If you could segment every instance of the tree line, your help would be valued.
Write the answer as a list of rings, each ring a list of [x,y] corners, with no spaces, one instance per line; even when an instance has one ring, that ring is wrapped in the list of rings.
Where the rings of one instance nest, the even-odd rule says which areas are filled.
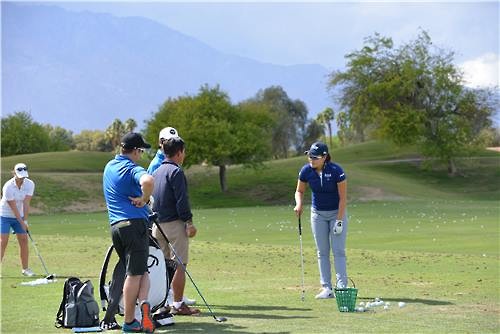
[[[330,146],[334,146],[333,126],[335,121],[338,129],[336,136],[342,145],[377,138],[388,139],[399,145],[415,145],[423,156],[445,162],[451,175],[456,173],[455,157],[468,155],[477,148],[499,141],[498,131],[492,129],[491,117],[498,107],[498,89],[469,89],[464,84],[463,75],[453,63],[454,53],[435,47],[426,31],[420,31],[416,39],[395,47],[392,39],[378,34],[366,38],[361,48],[346,55],[346,70],[331,72],[327,86],[340,108],[336,112],[328,106],[313,119],[308,119],[308,108],[302,100],[291,98],[281,86],[273,86],[259,90],[254,96],[236,104],[232,103],[227,93],[218,86],[202,85],[197,93],[167,99],[145,124],[143,133],[151,143],[156,143],[159,131],[166,126],[175,126],[187,143],[189,152],[186,164],[206,163],[218,167],[221,189],[226,190],[226,167],[235,163],[255,166],[268,159],[286,158],[293,154],[301,154],[313,142],[323,137],[329,140]],[[124,133],[136,129],[137,124],[132,118],[123,122],[117,118],[105,131],[85,130],[75,136],[71,131],[35,122],[29,113],[22,111],[2,119],[2,156],[49,151],[61,151],[73,149],[85,151],[114,151]]]
[[[99,151],[110,152],[114,150],[119,143],[121,136],[127,132],[132,131],[137,127],[137,122],[131,118],[122,123],[120,119],[115,119],[113,123],[104,131],[98,130],[84,130],[79,134],[75,134],[71,131],[58,126],[53,126],[49,124],[41,124],[35,121],[30,113],[25,111],[18,111],[11,115],[2,118],[1,123],[1,150],[2,156],[6,156],[24,154],[44,152],[52,152],[73,150],[88,151]]]

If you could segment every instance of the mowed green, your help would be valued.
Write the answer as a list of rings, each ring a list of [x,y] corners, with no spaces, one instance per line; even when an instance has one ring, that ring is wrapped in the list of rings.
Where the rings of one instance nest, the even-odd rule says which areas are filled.
[[[364,313],[338,313],[335,300],[315,300],[314,295],[318,290],[318,273],[313,242],[309,227],[309,219],[304,216],[305,301],[301,303],[301,273],[297,222],[288,206],[195,210],[200,234],[192,242],[190,273],[217,315],[230,318],[227,323],[216,323],[189,282],[186,294],[196,298],[203,311],[203,317],[176,318],[177,324],[163,332],[193,333],[199,331],[210,333],[320,333],[342,332],[367,333],[394,332],[445,333],[495,333],[499,331],[498,260],[498,210],[490,201],[399,201],[358,203],[349,209],[348,270],[359,291],[358,301],[370,301],[377,297],[391,304],[388,310],[379,307]],[[40,216],[32,218],[32,233],[50,272],[62,276],[77,276],[91,279],[95,285],[97,298],[98,276],[105,252],[110,243],[105,213]],[[2,269],[2,332],[7,333],[55,333],[65,331],[52,327],[60,301],[64,278],[60,278],[57,283],[32,287],[19,284],[30,279],[20,277],[16,242],[11,242]],[[32,248],[29,260],[37,273],[44,273],[40,262]],[[406,302],[406,307],[398,308],[399,301]]]
[[[306,299],[301,301],[301,273],[298,229],[292,205],[297,170],[305,159],[297,158],[271,162],[258,172],[236,168],[229,169],[229,194],[217,197],[216,171],[195,166],[189,172],[195,219],[200,232],[192,241],[190,273],[217,316],[228,317],[227,323],[216,323],[191,284],[187,282],[187,296],[196,298],[203,313],[201,317],[176,317],[176,325],[155,331],[161,333],[415,333],[496,333],[500,332],[499,247],[499,155],[488,155],[464,163],[467,177],[449,178],[438,171],[421,171],[411,161],[387,163],[380,160],[413,158],[412,153],[398,152],[375,143],[334,152],[349,175],[350,202],[349,207],[348,270],[359,291],[358,303],[379,299],[390,303],[388,310],[380,306],[363,313],[339,313],[335,300],[314,300],[320,286],[314,245],[307,214],[302,218],[303,232]],[[106,213],[60,213],[49,203],[47,213],[30,217],[31,231],[50,273],[92,279],[98,300],[98,275],[110,240]],[[70,331],[54,328],[53,323],[60,303],[64,277],[51,284],[32,287],[19,284],[31,280],[20,276],[17,243],[12,235],[2,267],[2,333],[58,333]],[[82,187],[81,199],[91,201],[87,191],[99,175],[86,175],[86,187]],[[29,261],[37,274],[45,273],[32,247]],[[58,176],[46,174],[53,182]],[[406,302],[400,309],[397,302]]]

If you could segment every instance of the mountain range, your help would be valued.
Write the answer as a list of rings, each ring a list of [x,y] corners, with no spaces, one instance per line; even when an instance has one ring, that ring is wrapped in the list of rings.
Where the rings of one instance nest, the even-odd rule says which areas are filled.
[[[275,85],[281,85],[292,99],[299,99],[305,102],[311,118],[332,103],[326,88],[329,71],[324,66],[313,64],[301,64],[286,66],[260,62],[249,58],[223,53],[196,39],[149,19],[138,17],[116,17],[109,14],[89,12],[72,12],[53,5],[2,2],[2,116],[18,111],[29,111],[35,121],[60,126],[77,133],[83,130],[105,129],[116,118],[123,120],[134,118],[142,129],[144,119],[148,119],[166,99],[188,94],[195,95],[203,84],[216,85],[228,93],[233,103],[252,97],[260,90]]]

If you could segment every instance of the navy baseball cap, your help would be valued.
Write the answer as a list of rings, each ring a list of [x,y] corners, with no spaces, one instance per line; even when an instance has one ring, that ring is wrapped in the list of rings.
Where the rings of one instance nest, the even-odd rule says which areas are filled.
[[[133,149],[144,148],[148,149],[151,148],[151,145],[145,142],[144,139],[141,134],[132,132],[129,132],[122,137],[121,142],[121,146],[126,149]]]
[[[321,142],[317,142],[313,143],[308,151],[305,151],[305,155],[306,154],[310,157],[320,158],[328,154],[328,149],[327,145]]]

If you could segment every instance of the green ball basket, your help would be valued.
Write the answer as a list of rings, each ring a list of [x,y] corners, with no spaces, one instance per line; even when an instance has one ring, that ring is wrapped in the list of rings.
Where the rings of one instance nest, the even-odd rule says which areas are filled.
[[[355,286],[355,284],[353,280],[349,278],[352,283],[353,287],[339,288],[334,289],[338,308],[340,312],[355,312],[356,302],[358,290]]]

